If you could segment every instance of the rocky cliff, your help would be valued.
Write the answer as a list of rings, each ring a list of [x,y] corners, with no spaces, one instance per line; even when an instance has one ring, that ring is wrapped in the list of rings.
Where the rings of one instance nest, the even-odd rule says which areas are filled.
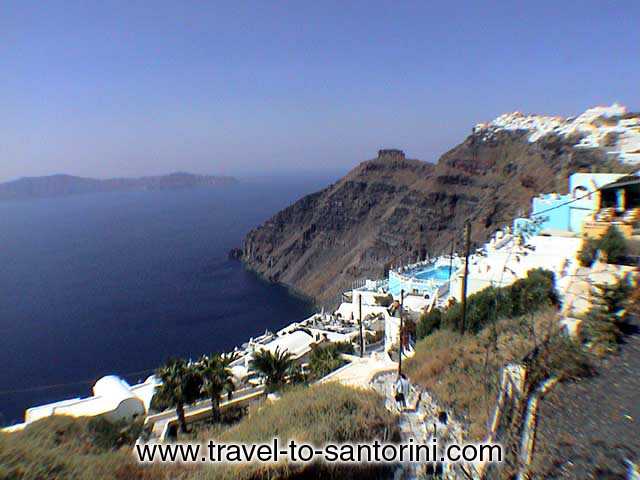
[[[566,192],[568,175],[572,172],[612,166],[604,151],[597,148],[584,149],[574,148],[583,134],[560,135],[550,132],[532,142],[526,130],[478,126],[465,141],[443,155],[436,164],[407,159],[400,150],[381,150],[376,158],[362,163],[340,180],[321,191],[308,195],[275,215],[263,225],[253,230],[245,237],[241,258],[247,266],[270,280],[291,286],[325,304],[334,303],[338,294],[356,279],[381,277],[389,266],[414,261],[427,253],[435,255],[449,251],[453,238],[460,252],[464,221],[472,220],[472,238],[475,243],[484,242],[493,231],[528,211],[532,196],[541,192]]]

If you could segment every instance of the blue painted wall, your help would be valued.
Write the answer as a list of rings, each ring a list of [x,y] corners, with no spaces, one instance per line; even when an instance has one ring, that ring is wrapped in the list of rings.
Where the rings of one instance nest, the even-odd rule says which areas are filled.
[[[554,208],[554,210],[541,214],[545,219],[541,225],[541,230],[557,230],[566,231],[571,229],[570,218],[570,209],[569,205],[562,205],[571,200],[573,196],[569,195],[546,194],[538,197],[534,197],[532,203],[532,216],[549,209]]]
[[[544,194],[532,199],[532,214],[556,207],[559,207],[542,215],[547,218],[541,225],[541,230],[554,230],[571,231],[577,233],[581,232],[584,219],[599,207],[597,193],[587,194],[595,191],[605,185],[615,181],[624,175],[621,174],[583,173],[575,173],[569,177],[569,187],[570,193],[566,195],[552,194]],[[573,202],[568,205],[561,205],[569,201]]]

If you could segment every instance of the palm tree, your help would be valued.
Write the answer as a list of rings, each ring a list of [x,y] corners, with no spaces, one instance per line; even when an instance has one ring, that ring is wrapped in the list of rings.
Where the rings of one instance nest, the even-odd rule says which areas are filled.
[[[161,379],[162,383],[158,388],[156,394],[163,399],[173,405],[175,405],[181,431],[186,433],[187,429],[184,409],[186,404],[193,403],[197,398],[201,382],[192,365],[188,364],[184,359],[176,358],[171,358],[162,366],[157,370],[156,375]]]
[[[225,391],[229,394],[234,391],[235,387],[232,381],[232,373],[230,369],[230,364],[237,358],[236,354],[223,354],[215,353],[208,356],[203,356],[198,363],[198,371],[202,379],[201,393],[207,394],[211,401],[212,407],[212,420],[217,423],[220,419],[220,402],[221,396]]]
[[[251,363],[251,367],[265,377],[265,382],[268,390],[272,391],[285,384],[287,377],[294,373],[295,367],[294,361],[290,353],[286,351],[281,351],[277,347],[274,353],[267,350],[261,350],[254,353]]]
[[[343,365],[345,362],[341,357],[341,352],[337,344],[333,343],[321,346],[317,346],[312,350],[309,363],[309,367],[314,377],[317,379],[321,378]]]

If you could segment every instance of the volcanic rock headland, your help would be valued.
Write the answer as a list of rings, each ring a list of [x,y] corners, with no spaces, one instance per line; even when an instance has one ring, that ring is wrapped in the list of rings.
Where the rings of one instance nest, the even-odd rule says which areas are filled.
[[[617,170],[628,171],[631,167],[615,160],[604,148],[578,148],[586,135],[581,126],[569,129],[566,122],[536,132],[534,138],[530,128],[520,126],[523,116],[519,114],[514,117],[520,122],[512,128],[504,124],[478,124],[463,142],[444,154],[435,164],[407,158],[401,150],[380,150],[376,158],[362,162],[342,179],[320,191],[306,196],[278,213],[262,225],[249,232],[244,241],[241,258],[248,267],[271,281],[283,283],[327,305],[334,303],[340,292],[351,286],[354,280],[381,277],[390,266],[409,263],[428,254],[438,255],[449,251],[453,240],[460,252],[464,222],[468,219],[472,221],[472,241],[478,244],[485,241],[497,229],[511,222],[513,218],[528,213],[532,196],[545,192],[566,193],[567,177],[576,171]]]

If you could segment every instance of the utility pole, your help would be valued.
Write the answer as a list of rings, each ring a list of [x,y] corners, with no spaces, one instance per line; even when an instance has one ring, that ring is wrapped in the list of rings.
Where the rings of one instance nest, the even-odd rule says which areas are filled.
[[[402,373],[402,365],[403,343],[403,337],[402,339],[403,331],[403,310],[404,292],[404,288],[401,291],[401,299],[399,311],[400,315],[399,341],[399,353],[398,374],[399,377]]]
[[[364,357],[364,344],[363,329],[362,308],[362,294],[359,294],[358,300],[359,310],[359,319],[360,341],[360,358]]]
[[[452,268],[453,258],[455,243],[455,237],[456,236],[452,235],[451,244],[450,258],[449,267],[449,283],[451,278],[452,272]]]
[[[460,330],[463,335],[465,332],[466,321],[467,313],[467,281],[469,266],[470,237],[471,225],[470,220],[467,220],[465,224],[465,261],[464,274],[462,286],[462,322]]]

